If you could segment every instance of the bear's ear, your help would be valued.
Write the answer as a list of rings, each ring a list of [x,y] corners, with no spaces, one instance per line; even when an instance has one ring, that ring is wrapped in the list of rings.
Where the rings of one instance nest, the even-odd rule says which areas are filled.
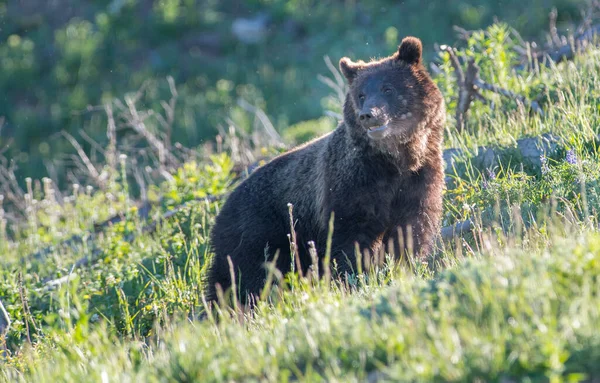
[[[339,63],[339,67],[341,71],[344,76],[348,81],[350,84],[354,80],[360,68],[360,65],[351,61],[348,57],[344,57],[340,59]]]
[[[415,37],[410,36],[404,38],[401,43],[398,49],[398,54],[397,58],[409,64],[418,64],[421,62],[422,54],[422,45],[421,40]]]

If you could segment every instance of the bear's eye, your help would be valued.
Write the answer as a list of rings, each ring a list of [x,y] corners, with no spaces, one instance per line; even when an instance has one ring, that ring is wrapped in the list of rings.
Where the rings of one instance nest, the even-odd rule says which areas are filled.
[[[382,89],[384,90],[382,90],[385,95],[389,95],[392,94],[392,89],[388,87],[384,88]]]
[[[363,94],[359,94],[358,98],[360,101],[364,101],[365,99],[365,95]]]

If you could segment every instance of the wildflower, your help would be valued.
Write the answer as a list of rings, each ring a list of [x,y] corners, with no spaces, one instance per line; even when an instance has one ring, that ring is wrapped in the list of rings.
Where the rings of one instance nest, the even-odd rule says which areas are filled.
[[[489,181],[492,181],[496,179],[496,174],[494,170],[490,169],[486,169],[487,173],[487,180],[485,176],[483,178],[483,183],[482,185],[483,189],[487,189],[490,185],[489,186],[488,180],[489,178]]]
[[[572,150],[568,150],[566,156],[566,162],[572,165],[578,164],[577,163],[577,158],[574,151]]]

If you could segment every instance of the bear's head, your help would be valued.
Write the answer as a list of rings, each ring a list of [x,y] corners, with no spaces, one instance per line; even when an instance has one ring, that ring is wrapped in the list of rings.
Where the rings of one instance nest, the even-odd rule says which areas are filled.
[[[344,119],[351,129],[357,130],[359,135],[365,134],[373,141],[392,140],[396,143],[405,143],[413,139],[416,134],[422,134],[432,119],[439,115],[443,104],[443,98],[439,90],[430,77],[422,63],[422,45],[420,39],[413,37],[406,37],[402,41],[397,51],[389,57],[367,63],[363,61],[354,62],[345,56],[339,63],[341,71],[349,83],[349,90],[344,107]]]

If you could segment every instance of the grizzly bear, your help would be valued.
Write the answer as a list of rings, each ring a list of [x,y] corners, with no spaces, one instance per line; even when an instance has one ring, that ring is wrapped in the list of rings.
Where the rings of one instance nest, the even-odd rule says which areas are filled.
[[[429,253],[440,225],[444,182],[442,143],[445,115],[445,107],[442,95],[422,63],[422,43],[416,37],[405,37],[394,55],[378,60],[353,62],[344,56],[338,64],[349,85],[343,109],[343,121],[332,132],[281,155],[257,169],[234,190],[223,205],[211,232],[211,244],[214,255],[208,267],[206,293],[209,302],[216,299],[217,283],[226,292],[231,286],[231,268],[235,277],[236,293],[244,303],[250,295],[257,296],[264,285],[267,274],[265,263],[273,260],[275,252],[279,251],[276,267],[284,274],[291,270],[290,217],[288,204],[292,204],[297,251],[302,270],[306,272],[311,263],[308,243],[313,240],[321,263],[325,253],[330,217],[333,212],[334,222],[330,257],[341,276],[357,271],[355,251],[357,243],[361,252],[377,252],[384,248],[397,255],[401,253],[400,244],[412,244],[412,255],[422,258]]]

